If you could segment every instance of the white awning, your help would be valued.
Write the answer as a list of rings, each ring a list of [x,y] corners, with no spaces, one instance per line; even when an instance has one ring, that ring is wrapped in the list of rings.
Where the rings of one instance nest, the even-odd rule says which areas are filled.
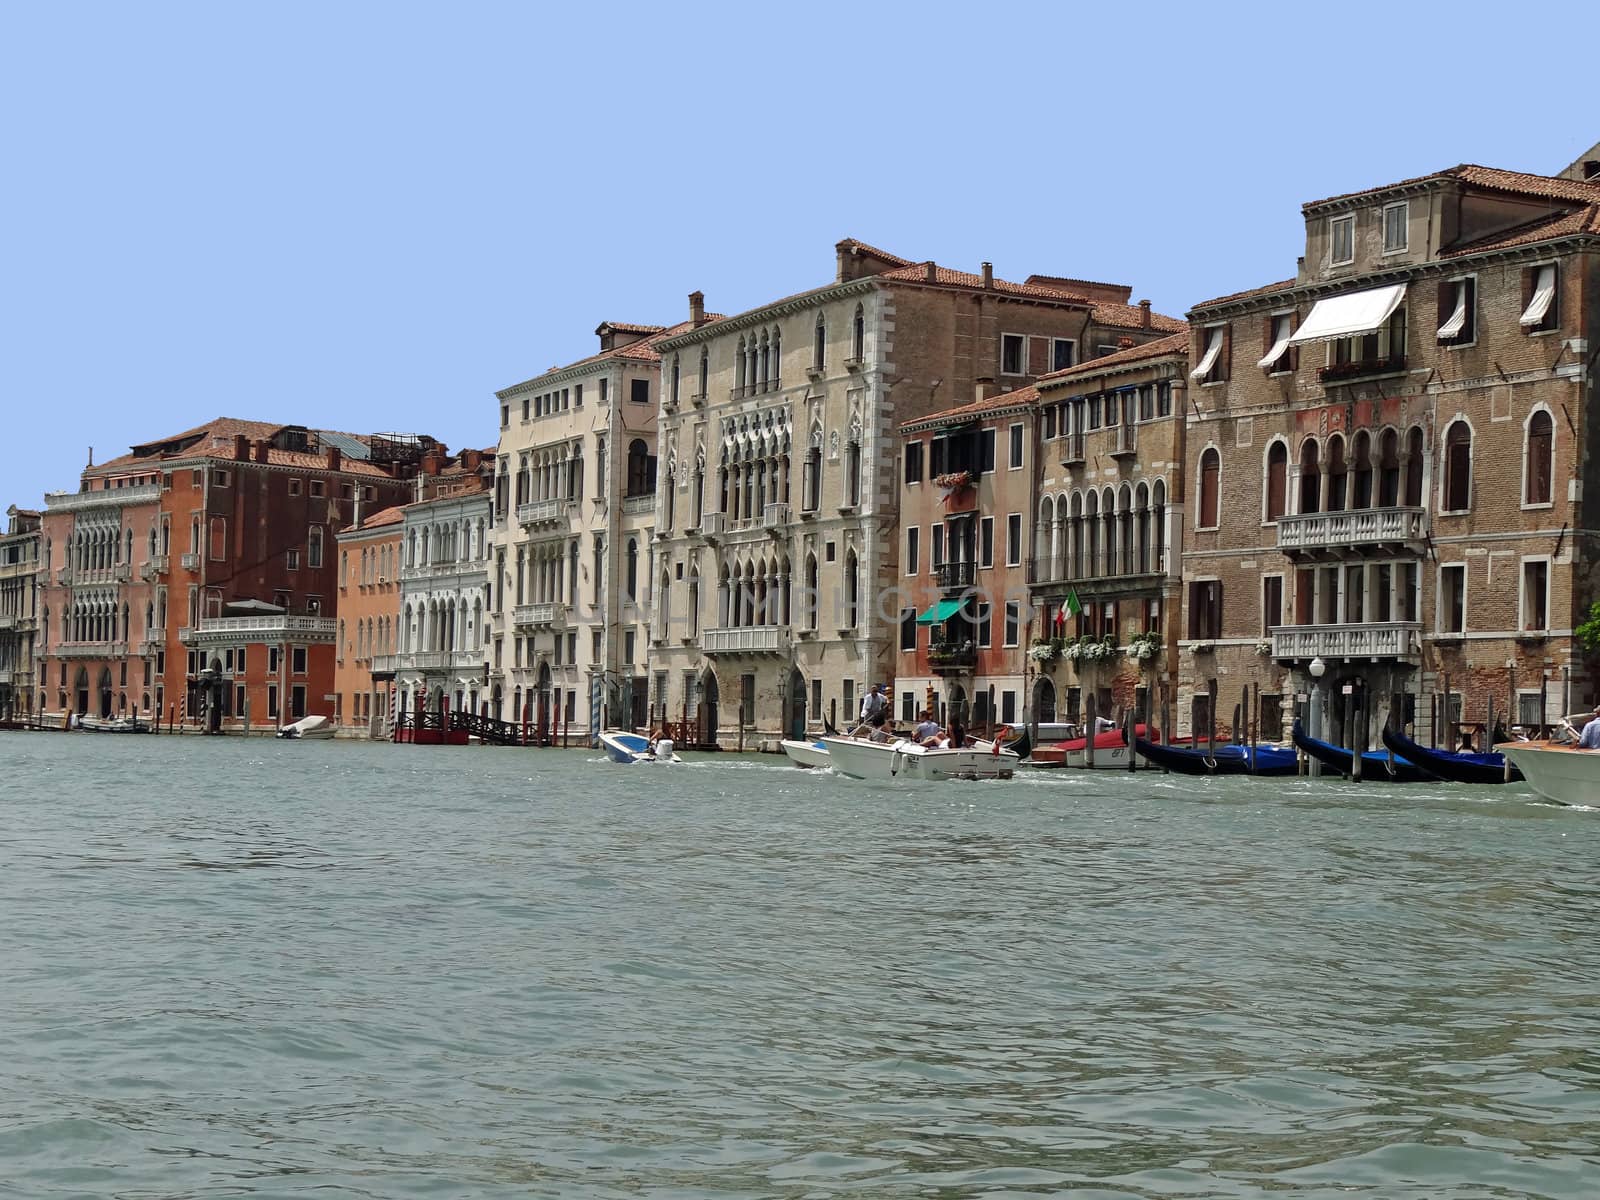
[[[1269,370],[1284,357],[1290,345],[1291,333],[1287,326],[1289,322],[1285,322],[1285,330],[1274,342],[1266,354],[1258,363],[1258,367],[1264,370]]]
[[[1556,269],[1554,265],[1548,265],[1538,268],[1534,293],[1527,308],[1520,318],[1521,326],[1526,327],[1540,324],[1545,318],[1553,299],[1556,279]]]
[[[1456,291],[1456,304],[1450,316],[1437,332],[1437,340],[1447,341],[1458,337],[1464,328],[1467,314],[1466,307],[1468,287],[1465,281],[1457,281],[1455,285]]]
[[[1204,354],[1198,365],[1191,374],[1192,379],[1200,380],[1210,373],[1214,366],[1222,348],[1223,328],[1219,326],[1209,330]]]
[[[1402,283],[1318,300],[1305,321],[1289,340],[1292,346],[1328,341],[1370,333],[1382,327],[1404,300],[1407,285]]]

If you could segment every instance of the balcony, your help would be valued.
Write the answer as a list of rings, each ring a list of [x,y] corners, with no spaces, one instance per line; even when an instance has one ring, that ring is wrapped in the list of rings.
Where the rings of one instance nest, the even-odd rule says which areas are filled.
[[[1082,600],[1131,596],[1158,596],[1168,581],[1164,572],[1143,570],[1123,574],[1090,576],[1073,572],[1070,560],[1064,556],[1028,559],[1028,584],[1040,587],[1054,586],[1062,592],[1069,583]]]
[[[1086,441],[1085,434],[1081,431],[1067,433],[1062,437],[1061,462],[1063,466],[1081,465],[1086,462]]]
[[[399,669],[404,656],[393,654],[379,654],[371,657],[369,661],[369,671],[374,676],[391,676]]]
[[[1321,513],[1279,516],[1277,526],[1277,544],[1280,551],[1293,558],[1328,558],[1347,553],[1390,553],[1404,550],[1420,554],[1426,550],[1427,528],[1426,510],[1421,507],[1389,507]]]
[[[726,519],[726,514],[719,512],[709,512],[704,514],[701,523],[702,536],[709,540],[713,540],[725,533]]]
[[[194,572],[200,570],[200,556],[197,552],[183,553],[180,559],[181,568],[186,571]]]
[[[937,564],[935,570],[938,586],[944,589],[970,588],[975,583],[976,561],[967,561],[954,561]]]
[[[166,644],[166,628],[152,628],[147,630],[137,645],[137,654],[142,657],[154,657],[157,653],[165,650]]]
[[[766,504],[764,508],[763,522],[772,532],[778,532],[783,527],[788,525],[790,520],[790,506],[786,503],[779,502]]]
[[[475,673],[481,672],[484,660],[483,650],[442,650],[438,651],[419,651],[383,657],[394,660],[393,670],[435,671],[469,671]],[[376,657],[373,661],[372,671],[378,672]]]
[[[336,619],[317,616],[281,614],[259,614],[247,616],[202,618],[197,628],[185,627],[180,630],[180,639],[184,644],[199,646],[233,645],[243,642],[284,642],[330,644],[336,642]]]
[[[1277,660],[1345,659],[1373,660],[1384,659],[1414,661],[1420,646],[1420,624],[1416,622],[1388,622],[1390,623],[1280,626],[1271,629],[1272,657]]]
[[[969,640],[960,642],[931,642],[928,649],[927,658],[930,669],[936,674],[959,674],[969,672],[976,666],[977,652],[975,645]]]
[[[71,512],[100,507],[118,507],[159,501],[161,489],[159,484],[145,484],[139,486],[79,492],[59,492],[47,493],[45,497],[47,507],[53,512]]]
[[[51,649],[52,656],[61,659],[113,659],[125,657],[127,653],[127,642],[65,642],[59,643]]]
[[[115,564],[111,570],[111,575],[114,582],[124,583],[132,581],[132,564],[127,562]]]
[[[705,392],[697,392],[690,395],[689,399],[692,406],[699,408],[705,407],[708,398]]]
[[[68,585],[72,583],[73,579],[73,570],[69,567],[63,567],[56,572],[56,583],[60,585]]]
[[[705,629],[701,635],[702,651],[707,654],[787,654],[790,646],[790,629],[786,626],[753,626],[753,627]]]
[[[567,498],[562,497],[532,501],[519,505],[517,511],[518,523],[525,526],[563,521],[568,517],[571,501]]]
[[[0,614],[0,632],[9,632],[18,628],[19,618],[13,614]]]
[[[151,557],[141,564],[139,570],[139,576],[141,580],[148,582],[152,581],[161,575],[166,574],[169,568],[169,557],[163,554]]]
[[[1113,458],[1131,458],[1137,455],[1137,426],[1132,424],[1120,424],[1114,427],[1114,437],[1111,454]]]
[[[625,496],[622,502],[622,512],[626,515],[648,514],[654,512],[655,502],[655,494],[652,492],[639,495]]]
[[[1319,369],[1317,378],[1325,385],[1337,385],[1380,376],[1402,374],[1407,370],[1407,358],[1403,355],[1332,364]]]
[[[514,608],[513,616],[514,624],[519,627],[536,627],[560,625],[565,626],[568,620],[568,605],[560,602],[544,602],[518,605]]]

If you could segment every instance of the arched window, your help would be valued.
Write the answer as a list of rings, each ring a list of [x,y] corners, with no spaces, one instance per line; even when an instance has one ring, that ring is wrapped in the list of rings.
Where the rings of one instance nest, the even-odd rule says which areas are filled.
[[[1326,512],[1338,512],[1346,510],[1348,496],[1348,463],[1346,455],[1344,438],[1337,433],[1329,438],[1327,457],[1327,467],[1328,479],[1325,504]]]
[[[858,623],[859,601],[859,579],[857,558],[853,549],[846,555],[844,584],[845,590],[845,628],[854,629]]]
[[[1351,508],[1358,510],[1372,508],[1372,458],[1370,433],[1363,430],[1356,434],[1353,443],[1352,463],[1353,467],[1353,487],[1351,501]]]
[[[1413,426],[1408,432],[1405,474],[1405,502],[1408,506],[1419,507],[1423,504],[1424,467],[1425,461],[1423,435],[1421,428]]]
[[[698,636],[699,630],[700,582],[698,566],[691,568],[688,586],[688,607],[687,614],[690,638]]]
[[[805,570],[805,605],[807,629],[816,630],[818,623],[819,572],[817,560],[814,555],[808,555]]]
[[[814,331],[813,360],[813,369],[822,370],[825,365],[826,327],[823,315],[819,312]]]
[[[1464,420],[1456,420],[1447,428],[1445,440],[1444,489],[1443,510],[1453,512],[1466,511],[1470,506],[1471,494],[1472,437],[1470,428]]]
[[[1531,413],[1526,431],[1524,486],[1524,504],[1546,504],[1552,501],[1552,476],[1553,427],[1550,414],[1542,409]]]
[[[852,440],[847,447],[846,463],[847,469],[847,503],[851,505],[859,505],[861,501],[861,446],[858,440]]]
[[[858,304],[855,311],[852,329],[852,358],[859,363],[864,360],[865,326],[864,309],[862,305]]]
[[[323,564],[323,529],[319,526],[313,526],[310,530],[308,536],[308,545],[307,564],[309,568],[321,568]]]
[[[1300,459],[1299,492],[1299,512],[1303,514],[1314,514],[1320,511],[1321,480],[1320,471],[1320,448],[1315,438],[1307,438],[1302,444]]]
[[[1379,484],[1378,507],[1393,507],[1398,505],[1400,493],[1400,473],[1399,434],[1393,429],[1388,429],[1381,434],[1379,457]]]
[[[675,354],[672,361],[670,380],[670,394],[671,402],[675,407],[679,402],[681,363],[681,355]]]
[[[1283,441],[1275,441],[1268,447],[1266,464],[1265,517],[1266,522],[1274,522],[1285,513],[1286,504],[1287,447]]]
[[[626,596],[631,601],[635,600],[637,595],[638,563],[638,547],[636,538],[630,537],[626,548],[626,565],[625,578]]]
[[[709,363],[709,354],[707,348],[702,348],[699,367],[699,380],[698,395],[703,401],[708,394]]]
[[[1220,459],[1217,449],[1211,447],[1202,452],[1199,464],[1199,483],[1198,528],[1215,528],[1218,524]]]
[[[645,441],[641,439],[635,439],[630,442],[627,463],[627,496],[632,497],[648,495],[654,491],[656,462],[655,456],[650,454]]]

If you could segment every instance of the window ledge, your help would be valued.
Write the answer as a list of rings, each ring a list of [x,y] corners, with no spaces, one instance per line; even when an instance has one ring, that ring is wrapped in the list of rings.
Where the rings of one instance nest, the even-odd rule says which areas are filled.
[[[795,631],[795,636],[801,639],[809,640],[818,637],[817,630],[813,629],[801,629]]]
[[[1517,632],[1514,636],[1517,642],[1538,643],[1546,641],[1549,636],[1548,630],[1524,630]]]
[[[1554,508],[1553,502],[1539,502],[1537,503],[1524,503],[1520,506],[1523,511],[1550,510]]]

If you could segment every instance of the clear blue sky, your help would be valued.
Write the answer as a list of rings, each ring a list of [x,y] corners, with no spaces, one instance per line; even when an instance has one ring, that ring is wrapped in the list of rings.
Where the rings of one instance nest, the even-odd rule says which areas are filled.
[[[591,351],[600,320],[678,321],[696,287],[715,311],[733,312],[831,279],[833,242],[850,235],[910,257],[1019,278],[1033,271],[1127,282],[1164,312],[1291,274],[1301,241],[1301,202],[1469,161],[1553,173],[1600,137],[1590,60],[1599,23],[1591,6],[1305,6],[845,5],[818,2],[780,8],[745,5],[9,4],[0,12],[4,256],[0,271],[0,508],[75,484],[90,444],[98,460],[218,414],[367,431],[424,430],[456,447],[495,440],[494,390]]]

